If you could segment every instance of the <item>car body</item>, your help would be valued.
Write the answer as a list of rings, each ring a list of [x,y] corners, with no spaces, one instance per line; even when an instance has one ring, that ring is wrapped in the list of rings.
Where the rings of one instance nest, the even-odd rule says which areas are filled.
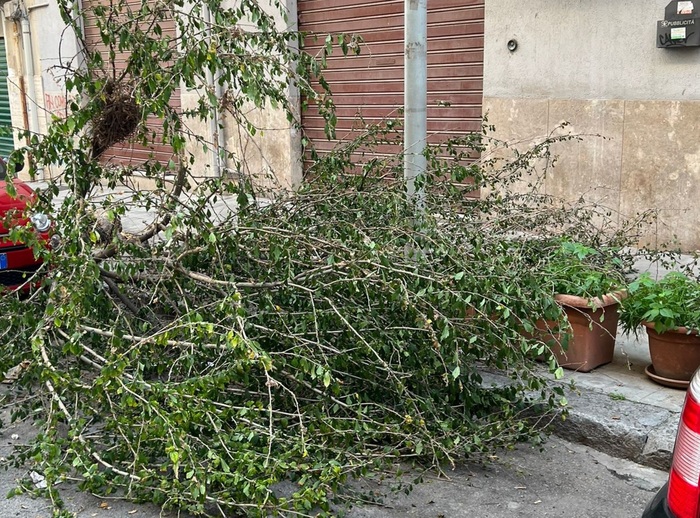
[[[8,191],[8,183],[0,180],[0,290],[28,290],[34,283],[33,277],[42,264],[42,260],[36,257],[33,249],[24,243],[11,241],[8,237],[10,226],[34,226],[40,238],[43,242],[49,243],[50,220],[42,214],[38,218],[26,214],[27,209],[34,201],[36,196],[32,188],[23,181],[16,179],[12,181],[15,193],[11,195]]]
[[[700,518],[700,370],[694,374],[687,391],[674,448],[673,460],[667,484],[661,488],[642,514],[642,518]]]

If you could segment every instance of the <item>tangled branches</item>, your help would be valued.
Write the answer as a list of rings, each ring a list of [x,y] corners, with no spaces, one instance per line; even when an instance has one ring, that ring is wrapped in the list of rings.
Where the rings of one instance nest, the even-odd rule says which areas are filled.
[[[101,208],[108,213],[128,213],[125,203],[161,208],[145,240],[121,233],[105,256],[99,240],[91,238],[93,221],[81,203],[68,197],[62,207],[64,246],[54,252],[51,282],[24,307],[24,319],[9,324],[15,336],[32,342],[32,352],[13,348],[2,357],[3,367],[19,360],[32,360],[33,379],[41,379],[49,394],[45,432],[24,457],[43,456],[43,470],[52,484],[66,476],[79,476],[91,491],[118,493],[196,512],[251,515],[332,513],[330,496],[351,497],[344,491],[346,479],[406,461],[417,461],[438,468],[465,455],[485,454],[523,439],[537,439],[550,411],[558,407],[558,396],[534,370],[534,360],[545,348],[530,334],[538,319],[556,319],[559,314],[536,259],[547,241],[515,238],[495,223],[500,215],[490,200],[472,202],[470,218],[465,218],[460,191],[444,185],[444,169],[435,169],[423,220],[417,227],[401,182],[388,180],[383,166],[361,176],[341,176],[319,164],[318,175],[294,196],[221,210],[220,201],[244,200],[240,187],[219,181],[206,182],[185,196],[140,192],[119,202],[108,197]],[[519,228],[534,231],[544,218],[565,232],[575,231],[555,204],[520,214]],[[510,375],[513,384],[496,388],[482,382],[482,373],[490,368]],[[509,219],[514,205],[506,202]]]

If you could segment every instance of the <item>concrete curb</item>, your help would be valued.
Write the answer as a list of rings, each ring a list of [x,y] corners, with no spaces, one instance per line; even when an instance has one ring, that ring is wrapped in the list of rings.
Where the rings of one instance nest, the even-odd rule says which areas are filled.
[[[675,437],[679,420],[679,413],[651,405],[611,398],[609,394],[592,391],[568,392],[569,410],[567,419],[555,419],[551,426],[551,432],[568,441],[580,443],[612,456],[625,459],[647,466],[665,471],[670,468]]]
[[[548,431],[567,441],[582,444],[613,457],[627,460],[666,472],[671,466],[674,443],[680,416],[680,412],[653,405],[628,400],[623,397],[612,397],[611,393],[588,387],[578,387],[572,390],[566,383],[552,381],[564,389],[568,404],[568,415],[556,416],[548,427]],[[485,386],[503,386],[512,382],[506,377],[493,373],[482,372]]]

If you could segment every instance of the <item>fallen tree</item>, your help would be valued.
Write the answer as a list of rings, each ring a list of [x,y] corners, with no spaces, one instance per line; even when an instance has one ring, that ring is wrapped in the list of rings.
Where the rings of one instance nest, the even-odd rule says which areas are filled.
[[[180,39],[165,46],[152,28],[178,4],[165,1],[144,30],[146,12],[122,13],[132,24],[97,8],[92,12],[103,22],[105,38],[133,52],[120,86],[94,80],[95,70],[72,70],[67,85],[82,101],[29,149],[36,165],[62,165],[66,195],[54,180],[40,195],[39,207],[52,207],[62,245],[47,252],[43,285],[25,298],[4,297],[0,302],[5,347],[0,354],[0,370],[30,362],[17,390],[40,391],[41,396],[15,413],[22,417],[37,403],[43,431],[17,459],[37,463],[59,508],[56,482],[77,477],[84,489],[103,494],[112,493],[198,513],[247,516],[332,514],[333,499],[352,498],[347,479],[414,461],[440,469],[466,455],[484,455],[526,439],[539,440],[542,428],[564,403],[562,392],[548,386],[534,360],[549,351],[532,334],[538,319],[555,320],[560,314],[539,263],[548,252],[548,237],[555,233],[616,253],[628,241],[629,229],[610,231],[591,225],[600,214],[597,208],[564,206],[546,196],[512,194],[510,185],[528,175],[537,182],[539,166],[548,162],[551,137],[508,160],[490,159],[498,144],[480,133],[430,148],[424,213],[417,217],[396,171],[402,157],[353,165],[354,152],[401,137],[398,121],[370,127],[360,139],[316,161],[299,192],[261,195],[253,178],[198,180],[201,165],[188,153],[186,116],[206,118],[222,106],[204,91],[197,113],[182,114],[168,109],[171,77],[193,86],[203,79],[205,67],[243,95],[240,103],[227,106],[244,122],[246,104],[286,103],[280,90],[289,81],[310,85],[298,60],[320,74],[316,60],[290,49],[291,34],[278,32],[269,18],[250,1],[260,32],[233,31],[243,16],[210,0],[205,3],[219,15],[213,25],[221,52],[214,57],[196,36],[203,30],[196,8],[180,16]],[[139,163],[139,172],[157,182],[153,191],[113,189],[134,171],[105,165],[96,158],[114,139],[99,129],[106,104],[121,104],[128,115],[139,105],[142,115],[133,128],[118,128],[118,137],[146,138],[145,117],[155,113],[169,120],[162,138],[181,154],[177,164]],[[482,373],[490,368],[510,376],[512,385],[495,387],[482,382]],[[125,225],[135,209],[152,215],[139,229]],[[241,75],[241,60],[261,67],[259,76]],[[270,92],[265,78],[283,77]],[[485,192],[480,200],[466,196],[476,188]],[[484,154],[480,162],[466,159],[476,151]],[[66,23],[76,24],[65,2]],[[105,184],[113,195],[100,194]],[[166,173],[174,174],[168,189]]]

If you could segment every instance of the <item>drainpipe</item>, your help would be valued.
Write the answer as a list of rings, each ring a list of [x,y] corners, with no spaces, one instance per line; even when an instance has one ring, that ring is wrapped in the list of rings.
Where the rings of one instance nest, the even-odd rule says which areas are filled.
[[[404,138],[404,178],[406,182],[407,197],[415,203],[416,211],[420,214],[424,208],[425,193],[422,186],[416,187],[416,180],[424,176],[428,162],[424,154],[427,138],[427,0],[405,0],[404,8],[405,24],[404,38],[405,46],[404,115],[405,119]]]
[[[83,45],[83,40],[81,39],[85,37],[85,32],[83,10],[83,0],[75,0],[72,7],[72,12],[74,19],[77,19],[80,33],[81,34],[75,33],[76,45],[76,49],[78,53],[84,54],[86,50]]]
[[[225,152],[226,146],[226,134],[224,121],[218,109],[217,108],[215,117],[217,124],[217,163],[218,173],[219,177],[226,168],[227,159],[221,155]],[[217,78],[214,82],[214,91],[216,99],[219,101],[223,98],[223,87]]]
[[[34,62],[33,58],[34,54],[31,37],[28,9],[24,5],[20,21],[24,54],[25,81],[27,102],[26,104],[28,113],[29,123],[29,131],[33,134],[37,136],[40,132],[38,113],[38,102],[36,96],[35,75]],[[44,172],[43,168],[37,168],[37,174],[40,180],[44,180]]]
[[[302,147],[301,131],[292,123],[289,128],[290,144],[290,154],[288,183],[287,187],[292,191],[301,186],[304,176],[304,151]],[[291,80],[288,85],[288,96],[291,108],[298,123],[301,124],[301,107],[300,88]],[[296,34],[299,33],[299,12],[297,0],[287,0],[288,19],[290,23],[286,30]],[[300,50],[298,38],[292,38],[289,43],[291,49],[298,54]]]
[[[214,173],[216,177],[221,177],[226,162],[222,158],[221,153],[225,148],[226,144],[224,126],[218,108],[215,108],[212,116],[209,121],[211,139],[215,144],[212,150],[212,165]],[[217,77],[207,68],[205,72],[206,75],[207,87],[213,90],[215,98],[219,101],[222,97],[223,90]],[[202,15],[206,28],[206,34],[207,42],[211,45],[212,35],[212,31],[211,27],[212,21],[211,11],[206,3],[202,7]]]

